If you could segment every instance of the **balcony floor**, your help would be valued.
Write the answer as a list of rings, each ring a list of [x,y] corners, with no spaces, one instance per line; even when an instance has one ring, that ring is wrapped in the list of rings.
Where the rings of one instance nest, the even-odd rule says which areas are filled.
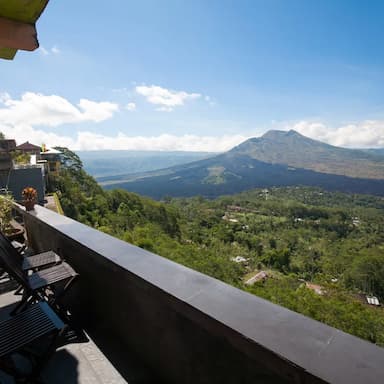
[[[151,378],[136,366],[126,368],[131,371],[127,373],[128,380],[124,379],[90,338],[89,342],[83,343],[70,344],[58,349],[47,364],[42,372],[41,377],[45,384],[73,384],[77,383],[86,384],[121,384],[125,383],[134,384],[154,383],[158,381]],[[16,296],[11,292],[0,294],[0,320],[6,319],[16,302],[20,300],[20,296]],[[0,371],[0,384],[14,384],[13,378]]]

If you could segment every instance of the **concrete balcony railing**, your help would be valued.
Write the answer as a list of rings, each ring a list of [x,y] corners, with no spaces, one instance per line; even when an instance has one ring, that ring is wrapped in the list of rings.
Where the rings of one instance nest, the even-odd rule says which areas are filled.
[[[120,371],[124,371],[124,365],[135,352],[158,377],[167,383],[347,383],[378,383],[384,381],[384,349],[232,287],[226,284],[134,246],[38,206],[35,211],[25,212],[22,208],[18,208],[23,215],[29,241],[36,251],[52,249],[65,258],[81,276],[71,292],[68,305],[87,331]]]

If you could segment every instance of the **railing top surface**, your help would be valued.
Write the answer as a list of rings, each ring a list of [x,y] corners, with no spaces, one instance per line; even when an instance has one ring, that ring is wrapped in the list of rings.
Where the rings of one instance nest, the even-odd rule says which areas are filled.
[[[77,242],[117,264],[131,273],[220,323],[230,328],[250,341],[299,366],[314,375],[330,383],[375,383],[384,380],[384,349],[353,336],[228,285],[222,282],[106,234],[37,205],[35,210],[27,213],[20,205],[17,210],[39,220]]]

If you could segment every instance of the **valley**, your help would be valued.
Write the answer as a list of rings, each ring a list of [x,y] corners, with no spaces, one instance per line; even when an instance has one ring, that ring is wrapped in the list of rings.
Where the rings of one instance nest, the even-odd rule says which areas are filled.
[[[198,160],[210,157],[215,155],[214,153],[202,152],[163,151],[145,151],[100,150],[96,151],[76,151],[77,155],[81,158],[85,170],[94,177],[102,185],[106,185],[130,180],[130,175],[165,168]]]
[[[212,199],[196,196],[189,198],[173,198],[169,196],[159,202],[122,189],[104,190],[83,170],[67,169],[55,182],[65,214],[83,223],[152,252],[223,281],[236,287],[380,345],[384,345],[384,308],[368,305],[367,298],[376,297],[381,303],[384,299],[384,239],[382,229],[384,225],[384,197],[363,194],[349,194],[328,191],[320,188],[298,186],[251,189],[238,194],[227,195]],[[214,169],[210,176],[215,178],[219,170]]]

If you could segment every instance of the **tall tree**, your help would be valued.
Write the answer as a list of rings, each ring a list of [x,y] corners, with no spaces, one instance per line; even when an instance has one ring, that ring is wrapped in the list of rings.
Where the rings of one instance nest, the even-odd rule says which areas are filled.
[[[83,169],[83,164],[79,156],[74,152],[70,150],[66,147],[62,147],[58,146],[53,148],[62,153],[61,158],[62,165],[69,170],[73,171],[78,172]]]

